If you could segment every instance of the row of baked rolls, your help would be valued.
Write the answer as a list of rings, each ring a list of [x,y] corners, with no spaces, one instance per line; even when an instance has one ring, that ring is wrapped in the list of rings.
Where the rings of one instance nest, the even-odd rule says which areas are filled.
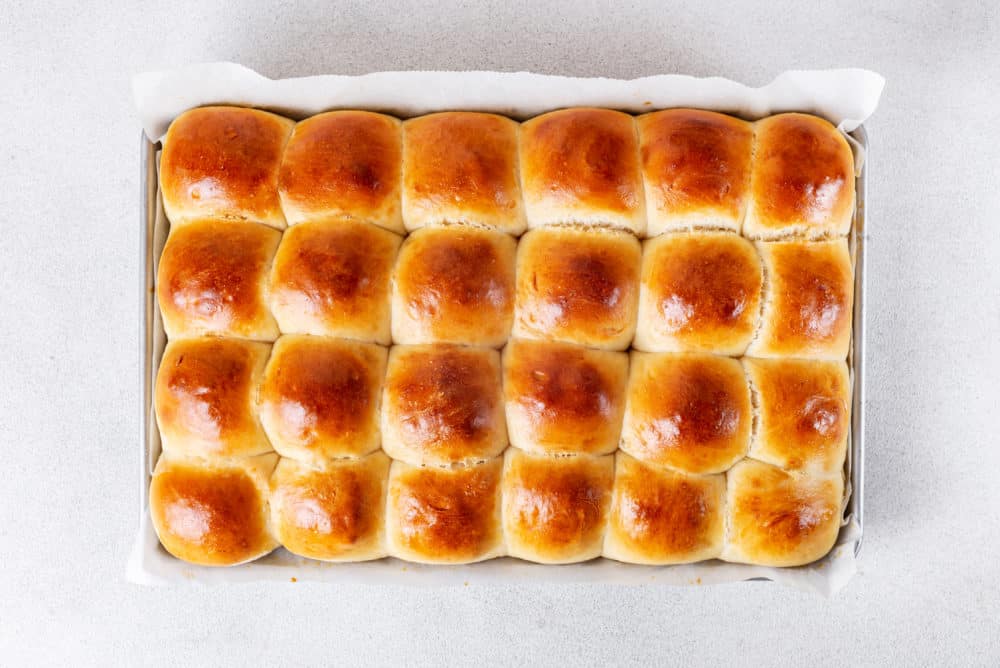
[[[641,460],[697,476],[723,472],[747,455],[787,469],[829,474],[841,470],[846,452],[850,406],[849,378],[845,362],[732,358],[702,354],[627,353],[593,350],[567,344],[514,340],[503,351],[448,345],[395,346],[389,351],[374,344],[296,335],[281,338],[270,352],[268,344],[216,338],[170,341],[160,366],[155,389],[155,410],[164,451],[198,457],[245,457],[272,451],[317,466],[339,457],[361,457],[381,448],[391,457],[415,465],[467,464],[499,456],[509,443],[524,451],[548,455],[576,454],[604,455],[620,449]]]
[[[160,540],[174,555],[201,563],[238,563],[254,554],[232,555],[233,545],[256,546],[268,552],[276,539],[294,552],[317,558],[352,560],[388,553],[415,561],[472,561],[497,555],[499,533],[489,529],[496,514],[498,456],[510,438],[509,467],[528,470],[534,486],[558,485],[565,471],[589,474],[612,465],[607,455],[621,442],[620,471],[636,456],[635,471],[651,471],[688,489],[718,488],[722,472],[745,454],[791,469],[779,484],[836,491],[844,456],[849,411],[846,367],[843,363],[795,360],[744,360],[747,379],[738,361],[717,356],[633,353],[631,370],[627,354],[549,342],[513,341],[501,355],[495,350],[444,345],[396,346],[389,355],[378,345],[317,337],[291,336],[279,339],[271,352],[265,343],[214,338],[171,341],[156,378],[155,401],[164,452],[154,477],[150,503]],[[516,491],[504,496],[504,523],[511,513],[521,518],[505,530],[505,553],[541,561],[591,558],[601,541],[577,539],[549,552],[517,547],[535,532],[542,543],[568,517],[583,518],[574,503],[584,500],[586,509],[602,508],[605,486],[575,487],[573,493]],[[663,536],[662,522],[684,522],[682,499],[658,493],[646,507],[626,500],[622,512],[665,515],[660,524],[649,524],[647,542]],[[771,505],[748,498],[747,516],[772,525]],[[397,458],[388,485],[388,511],[382,496],[388,459],[376,450],[380,443]],[[267,490],[265,472],[275,465],[270,443],[284,456]],[[380,539],[381,515],[366,519],[366,509],[387,513],[389,533]],[[756,396],[758,429],[751,434],[751,396]],[[828,516],[805,504],[801,509],[814,519]],[[455,471],[433,466],[463,462]]]
[[[641,243],[625,232],[556,226],[528,232],[518,242],[506,234],[469,227],[434,226],[421,229],[404,239],[372,225],[348,221],[302,223],[282,234],[263,225],[203,220],[173,229],[159,264],[157,291],[165,329],[170,339],[213,334],[273,342],[282,332],[334,336],[386,344],[454,343],[500,348],[512,337],[565,342],[612,350],[637,349],[656,352],[708,352],[739,356],[845,359],[850,339],[853,292],[852,267],[846,239],[815,242],[750,242],[730,232],[669,233]]]
[[[155,469],[151,490],[152,520],[164,547],[175,556],[198,565],[234,565],[259,558],[281,545],[300,556],[327,561],[361,561],[393,556],[412,562],[439,564],[469,563],[507,555],[539,563],[573,563],[602,556],[630,563],[665,565],[713,559],[773,566],[794,566],[812,562],[830,551],[839,532],[843,486],[841,473],[819,477],[785,470],[753,459],[744,459],[724,474],[695,476],[644,463],[621,451],[615,455],[549,457],[509,448],[504,457],[456,468],[416,467],[376,452],[363,458],[332,461],[317,469],[292,459],[269,454],[245,459],[192,460],[166,452]]]
[[[446,112],[405,120],[363,111],[332,111],[296,123],[268,112],[236,107],[203,107],[183,113],[171,125],[163,143],[160,178],[165,212],[173,225],[209,218],[257,222],[280,229],[300,222],[339,219],[364,220],[398,233],[437,223],[472,223],[515,235],[549,224],[575,223],[616,227],[643,237],[681,229],[728,229],[755,239],[814,238],[845,235],[850,227],[855,199],[853,155],[845,137],[824,119],[804,114],[780,114],[752,123],[714,112],[685,109],[659,111],[636,117],[609,109],[573,108],[548,113],[521,123],[486,113]]]

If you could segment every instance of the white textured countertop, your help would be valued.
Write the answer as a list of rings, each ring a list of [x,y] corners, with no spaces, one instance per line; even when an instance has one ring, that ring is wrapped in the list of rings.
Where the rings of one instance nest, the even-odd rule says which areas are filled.
[[[571,3],[559,10],[511,0],[490,7],[440,3],[295,7],[292,3],[174,2],[142,10],[116,0],[99,12],[79,3],[15,2],[0,6],[0,448],[0,665],[122,665],[491,664],[605,664],[996,665],[1000,660],[1000,420],[1000,362],[995,350],[1000,339],[1000,10],[986,3],[964,3],[962,10],[903,2],[801,3],[720,3],[713,8],[645,3]],[[209,60],[234,60],[272,77],[401,69],[491,69],[626,78],[667,72],[720,75],[760,86],[782,69],[855,65],[877,70],[889,79],[881,106],[868,125],[872,146],[869,205],[869,381],[866,533],[859,576],[832,601],[761,582],[711,587],[478,586],[441,589],[293,584],[147,590],[124,582],[125,559],[136,529],[138,403],[139,129],[128,94],[133,72]]]

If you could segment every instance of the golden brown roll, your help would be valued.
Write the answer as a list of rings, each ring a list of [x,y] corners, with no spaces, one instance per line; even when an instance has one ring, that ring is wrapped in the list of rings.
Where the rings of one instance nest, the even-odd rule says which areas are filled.
[[[850,382],[846,363],[842,361],[821,361],[782,359],[767,360],[745,358],[743,362],[755,396],[758,419],[749,456],[786,469],[804,469],[812,472],[832,474],[843,469],[850,422]]]
[[[513,337],[554,340],[612,350],[625,350],[631,342],[636,326],[641,250],[639,242],[630,234],[605,230],[585,230],[570,228],[548,228],[529,232],[521,240],[517,254],[517,288]]]
[[[480,464],[450,469],[430,467],[415,467],[401,461],[394,461],[390,469],[386,513],[387,542],[389,554],[408,561],[423,563],[454,564],[469,563],[502,556],[504,552],[501,518],[500,484],[502,459],[496,458]]]
[[[160,163],[160,186],[164,211],[172,225],[207,218],[255,222],[282,229],[287,225],[278,198],[278,175],[282,154],[294,124],[291,120],[257,109],[217,106],[192,109],[178,116],[172,123],[164,139]]]
[[[750,445],[752,414],[750,391],[741,364],[735,359],[703,354],[661,354],[632,352],[621,445],[621,449],[638,459],[687,473],[708,474],[725,471],[746,454]]]
[[[274,344],[261,389],[260,420],[278,454],[318,466],[333,458],[368,454],[379,447],[380,439],[378,412],[387,355],[386,349],[374,344],[321,337],[286,334]]]
[[[278,337],[278,327],[267,305],[267,278],[281,235],[278,231],[261,225],[219,221],[199,221],[172,230],[160,259],[157,276],[157,296],[167,338],[188,338],[209,334],[267,341],[272,341]]]
[[[598,557],[601,553],[614,474],[614,456],[593,457],[586,455],[553,457],[526,453],[516,448],[509,448],[506,454],[502,481],[503,525],[505,540],[509,556],[539,563],[552,564],[581,562]]]
[[[493,114],[465,112],[442,112],[407,120],[403,126],[403,217],[407,230],[412,231],[428,225],[446,223],[464,223],[483,226],[518,236],[525,229],[525,217],[517,171],[518,166],[517,147],[518,124],[510,119]]]
[[[763,277],[762,264],[753,245],[741,237],[727,232],[671,233],[648,240],[644,246],[639,293],[638,323],[633,345],[637,349],[650,352],[711,352],[724,355],[742,355],[753,337],[759,317]]]
[[[386,374],[381,416],[383,448],[391,457],[417,465],[426,463],[439,464],[476,461],[499,455],[507,445],[501,384],[500,355],[496,350],[440,344],[436,345],[396,346],[391,350]]]
[[[385,541],[385,498],[390,459],[378,451],[362,459],[346,459],[333,461],[318,469],[287,458],[281,458],[270,480],[270,500],[271,520],[277,540],[289,551],[308,558],[336,562],[373,560],[386,556]]]
[[[172,555],[190,563],[209,566],[231,566],[254,560],[272,551],[278,544],[270,532],[268,524],[268,479],[278,459],[274,453],[248,458],[217,460],[189,459],[164,453],[156,465],[150,486],[149,500],[152,523],[162,545]]]
[[[288,142],[280,167],[279,190],[282,205],[289,225],[310,221],[351,220],[367,222],[397,233],[403,233],[400,198],[401,144],[400,120],[388,116],[365,111],[344,110],[323,113],[299,122],[295,127]]]
[[[392,338],[396,344],[457,343],[500,348],[509,336],[513,316],[516,242],[508,234],[475,228],[435,227],[418,230],[410,235],[402,245],[393,277],[392,312]]]
[[[525,340],[512,340],[503,352],[504,390],[508,433],[511,444],[526,451],[545,454],[573,452],[595,454],[608,454],[618,447],[625,402],[625,390],[628,374],[628,358],[626,353],[594,350],[567,344]]]
[[[843,481],[840,473],[827,477],[813,477],[799,473],[791,473],[749,458],[735,465],[727,474],[727,537],[721,558],[727,561],[779,567],[804,565],[818,560],[831,550],[839,533],[842,515]]]
[[[270,350],[269,344],[211,337],[206,338],[170,341],[167,345],[157,373],[154,396],[155,411],[163,449],[173,453],[198,456],[235,457],[261,454],[272,450],[257,415],[257,394]]]
[[[733,117],[709,111],[692,109],[670,109],[640,116],[636,120],[638,129],[648,222],[645,236],[652,237],[667,231],[701,229],[724,229],[739,232],[746,208],[750,174],[753,133],[751,124]]]
[[[853,154],[844,136],[826,120],[806,114],[786,113],[762,119],[755,124],[754,158],[751,171],[750,199],[743,228],[744,234],[750,238],[772,240],[796,236],[810,239],[847,234],[851,226],[855,204],[855,179]]]
[[[369,224],[351,221],[329,221],[296,225],[285,232],[277,251],[270,277],[270,308],[282,332],[331,336],[377,342],[385,346],[391,343],[390,320],[390,291],[391,275],[401,240],[399,236]]]
[[[853,278],[852,263],[845,239],[823,242],[783,242],[758,244],[758,251],[764,263],[767,282],[764,307],[760,327],[746,354],[753,357],[787,357],[842,360],[846,358],[851,338],[853,295]]]
[[[607,109],[573,108],[551,112],[522,123],[520,137],[520,167],[528,227],[533,228],[551,224],[570,223],[616,227],[641,235],[646,232],[645,206],[635,119],[627,114]]]
[[[664,565],[694,562],[719,557],[724,545],[724,507],[726,480],[723,474],[700,476],[681,473],[643,463],[620,451],[616,456],[615,479],[603,556],[622,562],[652,565]]]

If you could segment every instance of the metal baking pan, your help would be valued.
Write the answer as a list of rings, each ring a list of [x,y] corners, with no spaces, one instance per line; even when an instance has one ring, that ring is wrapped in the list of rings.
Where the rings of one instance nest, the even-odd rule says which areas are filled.
[[[787,580],[768,568],[711,562],[679,566],[655,567],[620,564],[603,559],[563,566],[542,566],[505,558],[463,566],[421,566],[390,559],[354,564],[329,564],[293,556],[282,548],[255,562],[227,569],[208,569],[187,564],[171,557],[159,544],[148,517],[148,492],[151,475],[160,452],[160,441],[152,404],[155,377],[166,341],[153,286],[159,258],[169,230],[160,200],[157,174],[159,147],[143,134],[141,138],[141,326],[141,401],[139,463],[140,533],[129,566],[129,579],[149,585],[182,580],[214,582],[300,579],[353,582],[384,582],[432,585],[477,582],[586,582],[698,584],[739,580]],[[865,154],[861,172],[856,178],[857,206],[849,243],[855,263],[855,285],[852,345],[847,358],[853,381],[852,416],[846,472],[850,490],[845,504],[844,517],[853,520],[843,525],[834,551],[848,549],[859,555],[863,532],[865,431],[867,176],[871,162],[869,137],[863,124],[849,134]],[[782,576],[804,569],[823,570],[823,560],[797,569],[780,569]],[[821,590],[803,574],[800,587]],[[155,561],[157,568],[149,569],[150,561]],[[741,569],[735,577],[732,569]]]

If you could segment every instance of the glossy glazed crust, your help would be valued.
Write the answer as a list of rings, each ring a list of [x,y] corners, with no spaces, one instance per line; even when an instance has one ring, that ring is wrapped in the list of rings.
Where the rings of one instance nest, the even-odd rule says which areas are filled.
[[[753,137],[752,124],[736,118],[711,111],[689,109],[671,109],[643,115],[637,118],[648,222],[645,236],[652,237],[667,231],[699,229],[724,229],[739,233],[746,207],[749,184]]]
[[[381,412],[383,448],[391,457],[415,464],[443,464],[481,460],[499,455],[508,444],[501,386],[500,354],[495,350],[447,345],[394,346],[390,353]]]
[[[764,306],[760,329],[746,352],[749,357],[785,357],[842,360],[846,358],[851,338],[853,295],[853,272],[847,241],[839,239],[825,242],[792,242],[758,243],[758,251],[764,263],[767,283]]]
[[[267,306],[267,277],[281,236],[280,232],[262,225],[219,221],[201,221],[172,229],[161,256],[157,276],[157,295],[166,333],[169,339],[194,337],[208,334],[266,341],[272,341],[278,337],[278,327]]]
[[[278,545],[268,528],[268,479],[279,457],[272,453],[255,457],[209,463],[205,460],[178,458],[165,453],[159,460],[153,474],[149,495],[149,501],[152,523],[162,545],[171,555],[190,563],[209,566],[231,566],[254,560],[272,551]]]
[[[551,454],[572,452],[594,454],[608,454],[618,447],[625,402],[625,390],[628,374],[628,358],[626,353],[594,350],[568,344],[512,339],[503,353],[505,407],[510,443],[526,451]]]
[[[183,113],[173,121],[164,139],[160,163],[160,185],[164,210],[172,225],[176,226],[189,221],[207,218],[255,222],[281,229],[286,225],[278,197],[278,173],[282,154],[294,124],[291,120],[260,110],[236,107],[201,107]]]
[[[616,467],[613,494],[603,555],[608,558],[630,563],[656,565],[687,563],[720,557],[724,542],[724,502],[726,490],[725,476],[721,474],[704,476],[689,475],[646,464],[620,451],[616,456]]]
[[[323,337],[287,335],[275,342],[261,389],[260,419],[278,454],[319,466],[335,457],[365,455],[377,449],[380,443],[379,406],[387,356],[386,349],[377,345]]]
[[[392,315],[392,338],[396,344],[455,343],[500,348],[510,335],[514,304],[516,241],[508,235],[495,231],[452,226],[426,228],[414,232],[403,243],[393,276]]]
[[[633,346],[637,349],[650,352],[706,352],[737,356],[744,353],[755,332],[760,315],[763,280],[763,267],[754,245],[737,235],[725,232],[669,233],[644,242],[637,325]]]
[[[240,457],[270,452],[272,447],[261,426],[257,412],[257,394],[270,350],[269,344],[211,337],[207,338],[171,341],[167,345],[158,370],[154,393],[155,412],[164,451],[197,456]]]
[[[323,469],[315,469],[288,458],[281,459],[270,480],[271,495],[270,500],[271,520],[277,540],[291,552],[308,558],[335,562],[372,560],[386,556],[385,541],[385,499],[390,461],[382,452],[376,452],[362,459],[339,460],[328,464]]]
[[[849,232],[855,206],[855,179],[853,154],[844,136],[826,120],[806,114],[790,113],[768,117],[756,122],[754,158],[751,174],[751,195],[743,230],[749,238],[772,240],[794,236],[812,239],[836,235],[843,236]]]
[[[469,563],[502,556],[504,552],[502,536],[500,486],[502,459],[497,458],[481,464],[453,469],[415,467],[400,461],[393,461],[390,470],[387,503],[387,542],[390,555],[413,562],[449,564]]]
[[[645,233],[645,204],[639,161],[638,141],[634,117],[609,109],[573,108],[543,114],[522,124],[520,136],[520,161],[522,185],[529,228],[558,223],[575,223],[616,227],[641,235]]]
[[[365,111],[344,110],[323,113],[299,122],[290,136],[280,167],[279,190],[282,205],[290,225],[308,221],[322,221],[347,219],[367,222],[397,233],[403,233],[400,198],[401,142],[400,120],[389,116]]]
[[[842,135],[819,117],[785,113],[753,124],[712,112],[676,108],[635,118],[609,109],[566,109],[519,123],[493,114],[446,112],[405,121],[365,111],[336,111],[296,123],[267,112],[220,106],[187,111],[169,129],[160,166],[160,185],[171,232],[159,262],[156,291],[168,340],[152,397],[164,449],[149,487],[153,525],[168,552],[191,563],[226,566],[257,559],[282,543],[297,555],[328,561],[361,561],[390,556],[421,563],[462,564],[508,555],[539,563],[575,563],[601,556],[636,564],[667,565],[714,559],[778,567],[808,564],[828,554],[840,531],[851,404],[848,355],[853,313],[853,266],[847,239],[855,206],[853,155]]]
[[[843,469],[850,423],[850,381],[846,363],[842,361],[770,360],[745,358],[743,362],[756,398],[758,421],[749,455],[782,468],[832,474]]]
[[[733,467],[727,474],[727,538],[722,558],[728,561],[778,567],[798,566],[811,563],[823,557],[832,549],[840,529],[843,480],[840,473],[827,477],[814,477],[786,472],[768,464],[747,459]]]
[[[517,235],[525,229],[525,217],[518,175],[518,124],[510,119],[492,114],[464,112],[442,112],[408,120],[403,124],[404,148],[403,181],[403,216],[407,230],[411,231],[429,225],[441,223],[470,223]]]
[[[741,364],[734,359],[703,354],[661,354],[632,352],[621,449],[640,460],[692,474],[707,474],[723,472],[744,456],[749,449],[752,423],[752,408],[749,388]]]
[[[641,246],[632,235],[622,232],[553,227],[531,231],[522,237],[517,254],[517,285],[513,337],[560,341],[611,350],[625,350],[631,342],[636,328]]]
[[[276,254],[270,277],[269,303],[281,332],[343,337],[387,345],[391,344],[390,317],[390,294],[391,276],[401,241],[399,236],[369,224],[351,221],[328,221],[295,225],[284,233]]]
[[[553,457],[526,453],[516,448],[509,448],[506,454],[502,481],[503,525],[508,555],[534,562],[551,564],[580,562],[598,557],[601,553],[614,474],[614,459],[611,455],[600,457],[581,456]]]

